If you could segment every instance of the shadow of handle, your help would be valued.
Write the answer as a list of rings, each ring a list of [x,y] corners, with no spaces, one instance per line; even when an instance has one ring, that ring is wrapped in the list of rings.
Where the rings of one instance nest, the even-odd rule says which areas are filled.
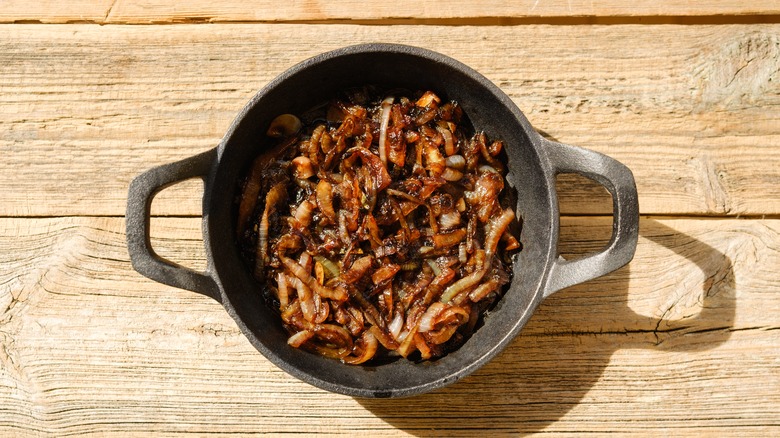
[[[639,226],[638,197],[633,173],[624,165],[612,158],[597,152],[560,143],[542,138],[549,161],[556,175],[563,173],[575,173],[585,176],[602,185],[611,194],[613,202],[613,225],[611,238],[606,247],[599,252],[574,260],[568,260],[560,257],[553,263],[544,294],[545,298],[557,291],[576,284],[591,280],[616,270],[625,265],[633,258],[638,240]]]
[[[730,257],[707,244],[652,219],[645,219],[641,236],[674,252],[697,265],[704,275],[705,280],[702,286],[701,310],[694,314],[685,316],[679,319],[669,319],[665,318],[674,305],[667,309],[660,318],[649,318],[634,312],[627,318],[645,319],[644,326],[655,327],[657,342],[654,348],[659,348],[676,351],[702,351],[710,349],[727,341],[734,323],[736,314],[736,288],[733,264]]]

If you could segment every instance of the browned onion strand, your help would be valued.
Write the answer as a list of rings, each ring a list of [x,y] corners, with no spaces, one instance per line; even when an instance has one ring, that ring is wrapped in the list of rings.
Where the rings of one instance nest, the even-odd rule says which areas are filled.
[[[483,132],[468,136],[461,107],[455,101],[445,102],[431,90],[414,95],[397,90],[391,94],[371,96],[366,87],[300,118],[289,114],[278,116],[268,133],[280,139],[270,158],[263,154],[252,163],[237,201],[237,233],[239,246],[259,281],[264,282],[290,336],[287,344],[352,364],[360,364],[391,355],[432,360],[460,346],[476,328],[484,310],[499,298],[511,275],[512,255],[522,247],[516,235],[519,225],[513,209],[502,205],[505,166],[499,159],[504,144],[499,140],[489,141]]]

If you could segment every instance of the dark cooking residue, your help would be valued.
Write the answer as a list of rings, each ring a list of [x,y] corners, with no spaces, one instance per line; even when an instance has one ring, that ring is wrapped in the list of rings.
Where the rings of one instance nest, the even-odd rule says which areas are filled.
[[[288,344],[353,364],[395,355],[417,359],[437,358],[460,346],[475,329],[483,312],[501,297],[503,286],[510,281],[512,257],[520,248],[514,211],[500,204],[506,168],[499,159],[504,145],[500,140],[489,141],[484,133],[466,134],[466,121],[458,102],[443,102],[431,91],[414,94],[400,91],[376,94],[368,88],[353,91],[300,117],[284,114],[274,119],[266,134],[279,139],[275,148],[255,159],[239,192],[236,239],[256,278],[267,286],[268,300],[277,308],[290,335]]]

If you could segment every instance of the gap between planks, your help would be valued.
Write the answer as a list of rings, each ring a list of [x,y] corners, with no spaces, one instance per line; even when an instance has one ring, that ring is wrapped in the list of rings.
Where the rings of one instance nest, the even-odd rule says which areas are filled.
[[[5,0],[3,9],[0,13],[0,22],[7,23],[21,22],[26,23],[168,24],[217,22],[222,23],[248,22],[252,23],[341,24],[489,25],[538,24],[584,25],[597,24],[712,24],[731,23],[750,24],[778,19],[780,8],[775,0],[754,0],[750,2],[735,2],[727,0],[705,0],[694,2],[687,0],[668,0],[660,4],[651,0],[636,0],[632,2],[617,0],[569,0],[562,2],[531,0],[489,0],[477,2],[470,0],[451,0],[445,5],[434,2],[421,2],[406,0],[391,2],[346,0],[341,2],[310,0],[290,2],[255,1],[250,5],[240,0],[228,0],[217,3],[205,0],[193,0],[179,4],[158,0],[74,0],[70,2]]]
[[[4,24],[66,24],[129,25],[156,25],[211,24],[303,24],[320,25],[324,24],[377,26],[396,25],[439,26],[512,26],[535,25],[567,26],[614,25],[676,25],[697,26],[701,25],[768,24],[780,23],[780,13],[770,15],[738,15],[660,16],[653,15],[635,16],[617,16],[609,17],[588,15],[584,16],[512,17],[435,18],[424,19],[414,18],[341,19],[316,19],[306,20],[264,19],[252,20],[209,17],[186,17],[145,21],[121,20],[114,21],[83,19],[69,19],[59,22],[49,22],[39,19],[19,19],[7,22]]]

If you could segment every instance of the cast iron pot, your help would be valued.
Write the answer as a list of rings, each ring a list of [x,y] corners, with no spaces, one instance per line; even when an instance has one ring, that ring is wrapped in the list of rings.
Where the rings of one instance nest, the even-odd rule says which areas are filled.
[[[604,275],[628,263],[634,255],[638,234],[638,201],[632,171],[615,160],[598,153],[544,139],[533,128],[515,104],[494,84],[461,62],[431,51],[402,45],[368,44],[343,48],[316,56],[289,69],[261,90],[238,115],[220,144],[210,151],[173,163],[153,168],[134,179],[130,186],[126,219],[128,247],[133,266],[140,273],[155,281],[207,295],[222,304],[254,347],[277,366],[301,380],[333,392],[362,397],[400,397],[423,393],[448,385],[469,374],[497,355],[520,331],[542,300],[560,289]],[[511,285],[493,311],[485,319],[484,324],[461,348],[438,360],[416,363],[403,359],[376,366],[353,366],[290,347],[279,317],[261,298],[260,287],[242,261],[234,241],[236,209],[234,202],[240,176],[255,155],[269,144],[265,132],[274,116],[285,113],[299,114],[349,88],[369,84],[387,88],[431,89],[444,99],[458,100],[473,125],[493,138],[503,139],[508,160],[507,184],[517,193],[516,213],[523,223],[520,239],[523,247],[514,265]],[[204,179],[202,230],[207,260],[206,272],[195,272],[157,256],[150,244],[150,205],[155,194],[169,185],[194,177]],[[558,255],[559,213],[554,177],[561,172],[585,175],[603,185],[613,196],[613,230],[610,242],[601,252],[575,260],[565,260]]]

